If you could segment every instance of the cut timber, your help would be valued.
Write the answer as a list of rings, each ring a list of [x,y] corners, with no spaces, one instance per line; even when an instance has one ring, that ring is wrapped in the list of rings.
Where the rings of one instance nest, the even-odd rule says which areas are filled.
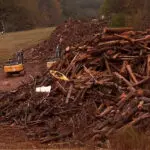
[[[96,84],[98,82],[92,74],[89,69],[86,68],[86,66],[84,66],[84,69],[86,73],[88,73],[95,82]]]
[[[122,40],[116,40],[112,41],[109,41],[97,44],[99,45],[97,46],[101,48],[102,47],[112,46],[121,45],[128,45],[130,43],[128,41]]]
[[[139,83],[138,82],[132,70],[130,65],[126,65],[126,67],[132,79],[135,83]]]
[[[56,85],[57,85],[59,90],[60,90],[66,97],[67,93],[63,86],[57,81],[56,80]]]
[[[146,35],[145,37],[138,39],[135,40],[135,42],[140,42],[149,41],[150,39],[150,35]]]
[[[147,83],[150,79],[150,77],[146,77],[146,78],[133,85],[134,86],[138,86],[145,83],[146,81]]]
[[[112,41],[117,40],[121,40],[123,38],[118,37],[120,36],[108,35],[103,35],[100,40],[101,42]]]
[[[77,53],[72,60],[69,66],[67,67],[65,73],[66,71],[66,75],[68,75],[69,71],[70,72],[74,65],[76,60],[78,57],[79,53]]]
[[[150,55],[148,55],[147,58],[147,76],[150,76]]]
[[[53,137],[48,137],[41,139],[41,143],[47,143],[52,141],[56,141],[60,139],[64,138],[71,135],[72,133],[73,132],[69,132],[67,133],[61,134],[57,136]]]
[[[110,112],[113,108],[113,106],[110,106],[106,108],[101,114],[96,116],[96,117],[100,118],[103,117],[109,113],[110,113]]]
[[[128,36],[115,34],[115,36],[120,38],[121,39],[127,40],[128,41],[132,43],[134,43],[135,40],[131,38]]]
[[[129,31],[133,31],[133,28],[131,27],[115,28],[106,28],[108,27],[104,28],[103,33],[104,34],[108,34],[121,33]]]
[[[126,71],[126,67],[128,63],[128,61],[123,61],[123,63],[122,67],[120,71],[121,74],[124,74]]]
[[[69,88],[69,89],[66,100],[66,104],[70,103],[69,102],[70,97],[73,89],[73,85],[72,82]]]
[[[124,77],[117,72],[114,72],[114,75],[120,79],[121,79],[128,85],[131,90],[131,91],[135,91],[135,88],[133,88],[133,85]]]

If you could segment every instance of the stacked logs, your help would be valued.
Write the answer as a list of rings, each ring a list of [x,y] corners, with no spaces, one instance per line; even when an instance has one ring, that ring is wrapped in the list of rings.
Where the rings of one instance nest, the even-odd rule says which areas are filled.
[[[150,115],[150,44],[150,34],[149,30],[145,31],[135,31],[131,27],[127,28],[120,28],[116,29],[112,28],[105,28],[102,33],[97,33],[91,36],[89,40],[82,41],[74,46],[70,46],[65,52],[64,57],[55,64],[50,69],[59,71],[69,78],[69,81],[65,81],[59,80],[50,75],[49,70],[44,73],[41,77],[30,77],[34,80],[29,84],[24,84],[14,91],[0,94],[0,108],[2,117],[1,122],[7,121],[24,126],[27,131],[28,136],[37,137],[43,143],[55,141],[80,141],[80,143],[84,143],[88,141],[96,141],[100,144],[103,145],[110,136],[124,127],[128,126],[132,126],[145,132],[149,131]],[[36,86],[44,86],[52,85],[52,91],[47,94],[36,93],[35,90]]]

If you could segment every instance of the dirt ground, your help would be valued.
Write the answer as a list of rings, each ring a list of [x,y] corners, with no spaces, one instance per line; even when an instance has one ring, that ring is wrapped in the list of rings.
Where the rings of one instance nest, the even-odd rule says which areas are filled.
[[[38,149],[47,150],[90,150],[94,149],[90,147],[84,148],[68,148],[64,148],[65,143],[49,144],[42,144],[38,141],[29,140],[25,133],[25,132],[21,127],[17,127],[12,125],[8,126],[9,125],[1,125],[0,123],[0,150],[4,150],[5,149],[10,150],[14,149],[23,150],[31,149],[29,150],[40,150]],[[99,150],[105,150],[103,149],[96,149]],[[70,146],[65,146],[68,147]]]
[[[17,127],[13,127],[9,126],[0,125],[0,149],[26,149],[47,148],[47,145],[42,145],[38,142],[33,141],[29,141],[29,140],[26,136],[25,132]],[[40,64],[27,63],[25,64],[25,68],[26,74],[23,76],[18,76],[18,75],[10,77],[6,77],[6,75],[3,71],[3,69],[0,70],[0,91],[4,92],[6,91],[10,91],[15,89],[19,86],[24,82],[26,83],[33,79],[32,78],[31,76],[40,74],[42,68],[41,68]]]
[[[49,145],[45,145],[38,143],[40,142],[34,141],[30,141],[26,136],[24,130],[19,128],[20,127],[13,127],[6,125],[8,126],[4,125],[0,125],[0,149],[34,149],[47,148],[48,146]]]
[[[31,63],[26,63],[25,66],[25,72],[26,72],[24,76],[16,75],[10,76],[12,77],[7,77],[5,73],[4,73],[2,68],[0,71],[0,91],[4,92],[6,91],[10,91],[15,89],[19,86],[24,83],[28,83],[31,79],[32,81],[32,76],[39,75],[40,75],[40,73],[42,70],[41,64],[35,63],[37,64]]]

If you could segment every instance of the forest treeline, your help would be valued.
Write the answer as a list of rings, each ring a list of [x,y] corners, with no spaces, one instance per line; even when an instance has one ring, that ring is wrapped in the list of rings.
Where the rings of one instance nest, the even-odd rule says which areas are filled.
[[[51,24],[55,24],[60,20],[61,16],[61,10],[59,7],[59,0],[0,0],[0,23],[1,29],[4,28],[6,32],[13,31],[26,30],[31,29],[37,27],[46,26],[50,26]]]
[[[69,17],[77,18],[82,19],[84,18],[95,17],[99,14],[99,10],[100,6],[103,1],[104,0],[52,0],[0,0],[0,25],[1,31],[4,27],[6,32],[13,31],[25,30],[30,29],[37,27],[51,26],[59,24],[61,22]]]
[[[76,19],[95,18],[99,17],[103,14],[110,22],[110,26],[132,26],[143,29],[149,27],[150,21],[150,15],[149,11],[150,5],[150,0],[0,0],[0,31],[5,30],[6,32],[15,31],[26,30],[38,27],[42,27],[53,26],[58,24],[70,17],[72,17]]]
[[[101,14],[103,14],[107,17],[109,17],[110,21],[110,25],[113,26],[134,26],[135,28],[142,29],[149,28],[150,26],[150,12],[149,14],[150,6],[150,0],[104,0],[104,2],[100,9]]]

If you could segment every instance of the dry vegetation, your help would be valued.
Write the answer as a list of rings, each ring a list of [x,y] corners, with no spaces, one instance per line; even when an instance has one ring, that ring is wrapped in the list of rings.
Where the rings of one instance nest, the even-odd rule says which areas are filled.
[[[134,129],[131,127],[126,126],[126,127],[122,129],[122,130],[112,137],[111,141],[110,142],[113,150],[149,150],[150,148],[150,138],[143,133],[135,129]]]
[[[4,62],[7,59],[16,51],[23,48],[27,48],[36,44],[42,40],[47,39],[50,35],[54,28],[43,28],[39,29],[36,29],[28,31],[20,32],[14,32],[5,34],[0,36],[0,63]]]

